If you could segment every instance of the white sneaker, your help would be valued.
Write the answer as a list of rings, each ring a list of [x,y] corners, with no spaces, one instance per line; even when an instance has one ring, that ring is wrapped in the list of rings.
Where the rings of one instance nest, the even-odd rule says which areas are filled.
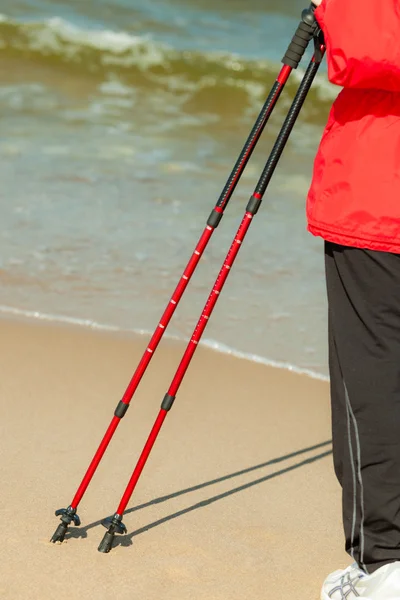
[[[400,562],[395,562],[386,565],[377,570],[373,574],[368,575],[358,567],[356,563],[343,570],[336,571],[327,577],[323,585],[321,593],[321,600],[353,600],[357,598],[360,600],[400,600]]]

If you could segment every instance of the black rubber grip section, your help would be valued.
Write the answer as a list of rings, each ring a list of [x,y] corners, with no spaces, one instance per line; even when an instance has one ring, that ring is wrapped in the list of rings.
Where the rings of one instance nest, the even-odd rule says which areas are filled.
[[[115,410],[114,415],[119,418],[122,419],[125,415],[130,405],[121,401],[120,401]]]
[[[252,195],[247,205],[246,210],[248,212],[252,214],[253,215],[255,215],[258,211],[262,202],[262,197],[258,198],[253,195]]]
[[[309,43],[313,38],[318,28],[315,19],[312,25],[303,21],[299,25],[297,30],[282,60],[282,63],[296,70],[304,54]]]
[[[218,211],[214,208],[209,217],[207,221],[207,225],[212,227],[215,229],[219,224],[222,218],[223,214],[222,212]]]
[[[169,411],[172,407],[175,400],[175,396],[172,396],[168,394],[166,394],[161,405],[161,409],[167,411]]]

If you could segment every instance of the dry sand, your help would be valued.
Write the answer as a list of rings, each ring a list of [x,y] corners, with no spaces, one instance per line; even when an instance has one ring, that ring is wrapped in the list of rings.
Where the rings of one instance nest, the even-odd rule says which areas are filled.
[[[60,546],[48,542],[58,523],[53,510],[69,505],[146,344],[146,339],[29,322],[0,321],[1,393],[1,499],[0,598],[6,600],[88,599],[145,600],[318,600],[321,581],[328,572],[350,562],[344,552],[340,516],[340,490],[333,473],[330,443],[312,448],[330,440],[330,416],[327,383],[199,348],[136,489],[124,520],[129,532],[107,556],[96,551],[105,531],[99,520],[114,513],[182,354],[183,345],[163,341],[78,510],[83,524]]]

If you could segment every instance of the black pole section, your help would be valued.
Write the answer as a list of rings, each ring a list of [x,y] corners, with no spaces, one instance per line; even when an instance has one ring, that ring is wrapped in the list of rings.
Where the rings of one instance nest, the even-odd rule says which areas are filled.
[[[317,40],[318,48],[318,52],[320,60],[316,61],[314,56],[308,67],[294,99],[290,110],[287,116],[264,169],[255,190],[248,203],[247,210],[255,215],[261,204],[263,197],[285,147],[288,139],[319,68],[325,50],[321,48],[322,43]]]
[[[248,138],[223,190],[217,202],[216,207],[221,210],[225,209],[239,182],[242,174],[264,129],[269,117],[279,98],[284,87],[282,83],[277,80],[274,84],[266,101]],[[215,228],[214,222],[211,222],[215,209],[214,209],[207,223]],[[220,221],[222,217],[222,212],[217,212]]]
[[[303,10],[300,23],[293,37],[281,62],[290,69],[286,72],[282,70],[273,86],[241,153],[221,194],[215,207],[219,209],[224,209],[229,201],[240,179],[242,173],[247,164],[258,141],[262,133],[270,115],[283,90],[286,80],[292,69],[297,69],[309,43],[315,36],[318,30],[318,26],[314,14],[315,7],[312,3],[309,8]],[[217,213],[220,220],[222,213]],[[214,212],[209,216],[211,220]]]
[[[287,116],[281,131],[274,146],[269,159],[259,180],[256,190],[256,194],[264,195],[265,192],[274,172],[288,139],[295,123],[321,63],[312,60],[307,70],[301,85],[297,93],[291,109]]]

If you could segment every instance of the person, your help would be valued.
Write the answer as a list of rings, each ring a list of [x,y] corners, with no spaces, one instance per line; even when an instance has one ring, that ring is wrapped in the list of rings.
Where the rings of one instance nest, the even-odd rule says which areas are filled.
[[[329,80],[342,88],[331,109],[315,160],[306,209],[308,231],[324,239],[328,316],[329,358],[334,469],[342,488],[343,521],[347,552],[354,559],[350,566],[329,576],[322,586],[321,600],[400,600],[400,4],[398,0],[314,0],[316,17],[325,37]]]

